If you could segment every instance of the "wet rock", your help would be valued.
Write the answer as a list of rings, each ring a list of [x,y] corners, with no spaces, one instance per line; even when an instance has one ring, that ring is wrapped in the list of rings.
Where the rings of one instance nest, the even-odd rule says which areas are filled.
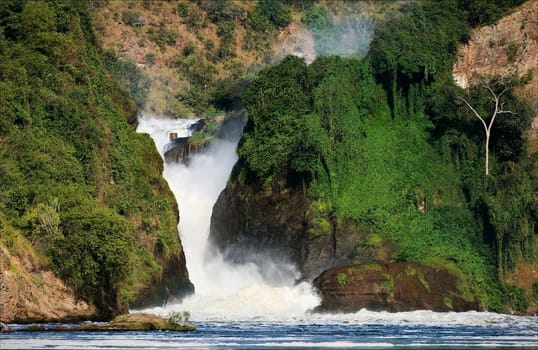
[[[227,260],[236,263],[254,262],[260,266],[266,264],[268,259],[286,264],[292,264],[298,268],[302,279],[311,280],[329,267],[352,262],[356,255],[356,244],[367,235],[360,232],[352,222],[337,224],[315,210],[310,199],[300,187],[289,187],[283,182],[275,181],[269,188],[261,189],[254,185],[231,180],[224,191],[220,195],[214,207],[211,220],[210,239],[213,245],[222,252]]]
[[[153,314],[141,313],[134,313],[132,314],[122,315],[115,318],[109,325],[105,325],[103,330],[159,330],[182,331],[189,331],[197,329],[194,326],[185,324],[179,324],[171,322],[167,319]],[[96,330],[101,330],[97,328]]]
[[[177,253],[171,254],[165,258],[158,259],[160,265],[164,267],[158,279],[154,280],[152,285],[140,291],[135,299],[130,303],[130,307],[134,309],[140,309],[166,305],[166,304],[180,301],[185,297],[194,294],[194,286],[190,280],[188,272],[186,268],[185,252],[181,251]]]
[[[313,281],[321,296],[322,300],[316,311],[321,312],[355,312],[364,308],[375,311],[388,311],[395,312],[416,310],[451,311],[459,312],[480,309],[479,305],[463,279],[443,267],[433,267],[415,263],[404,263],[372,264],[365,264],[338,266],[327,270]]]
[[[20,331],[63,331],[86,331],[90,332],[101,331],[153,331],[157,330],[162,331],[192,331],[197,330],[195,326],[188,324],[180,324],[173,322],[166,318],[152,314],[142,313],[134,313],[132,314],[120,315],[110,322],[102,323],[83,323],[75,325],[70,325],[64,324],[48,326],[41,324],[31,325],[27,327],[20,328]]]
[[[188,164],[190,160],[193,155],[200,152],[208,146],[208,143],[204,143],[200,145],[195,145],[190,141],[191,137],[182,137],[173,140],[172,142],[168,144],[167,149],[164,154],[165,161],[168,163],[175,163]]]

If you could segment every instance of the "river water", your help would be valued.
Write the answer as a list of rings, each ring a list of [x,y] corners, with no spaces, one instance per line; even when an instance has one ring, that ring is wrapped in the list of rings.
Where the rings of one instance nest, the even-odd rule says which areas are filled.
[[[277,321],[269,321],[261,319],[246,321],[202,321],[193,323],[198,327],[197,331],[185,333],[165,332],[49,332],[16,332],[0,336],[0,349],[303,349],[360,349],[377,348],[412,349],[495,349],[500,348],[523,349],[538,349],[538,320],[534,317],[519,317],[489,313],[436,313],[425,311],[393,314],[363,310],[355,314],[332,316],[307,315],[301,319],[293,319]]]
[[[209,249],[207,241],[212,207],[225,185],[232,168],[237,159],[236,148],[240,133],[238,129],[193,158],[188,166],[180,164],[165,164],[164,175],[178,201],[180,216],[179,230],[186,257],[188,270],[196,291],[194,295],[182,301],[147,310],[132,310],[131,312],[149,312],[165,316],[174,311],[189,311],[197,331],[185,333],[163,332],[16,332],[0,335],[0,349],[250,349],[341,348],[396,348],[417,349],[496,348],[501,347],[538,349],[538,317],[521,317],[482,312],[452,313],[438,313],[427,311],[392,313],[362,310],[354,314],[322,315],[309,312],[319,303],[319,298],[308,283],[295,284],[298,275],[294,268],[282,262],[267,260],[262,267],[255,265],[230,265],[217,253]],[[169,143],[168,134],[175,131],[180,137],[189,135],[188,127],[193,121],[145,117],[140,119],[138,131],[150,134],[161,156]],[[14,329],[25,326],[11,325]]]

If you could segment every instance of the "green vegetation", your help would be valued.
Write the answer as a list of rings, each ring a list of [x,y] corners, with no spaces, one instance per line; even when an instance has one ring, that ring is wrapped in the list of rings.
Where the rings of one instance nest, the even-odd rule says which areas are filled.
[[[466,16],[469,23],[473,28],[481,25],[491,25],[496,21],[508,10],[525,2],[527,0],[496,0],[492,1],[484,0],[458,0],[458,5],[463,11]]]
[[[180,312],[176,311],[171,313],[168,318],[167,321],[170,325],[188,325],[190,321],[190,313],[187,311]]]
[[[348,277],[345,273],[341,273],[337,275],[336,278],[339,283],[343,285],[344,284],[346,283]]]
[[[131,59],[118,59],[112,52],[108,51],[103,53],[103,60],[106,67],[112,76],[115,82],[117,82],[121,89],[136,101],[138,107],[140,108],[145,105],[150,86],[151,84],[149,79],[139,70],[135,61]],[[147,57],[146,59],[151,61],[151,57]]]
[[[320,57],[309,66],[298,57],[287,57],[278,65],[262,69],[252,81],[245,80],[246,66],[237,58],[238,28],[244,31],[241,48],[265,57],[276,34],[292,20],[292,9],[304,11],[302,20],[314,34],[318,53],[334,53],[335,26],[326,8],[309,0],[261,0],[249,7],[226,1],[183,1],[174,6],[179,21],[192,31],[195,42],[184,44],[179,52],[162,59],[164,53],[178,43],[178,33],[163,23],[148,23],[134,1],[112,16],[145,36],[140,42],[154,42],[161,51],[144,55],[148,66],[164,62],[189,84],[174,96],[180,107],[170,107],[171,115],[186,106],[197,113],[206,113],[213,105],[228,110],[243,104],[249,118],[238,152],[240,157],[234,179],[264,189],[280,190],[283,183],[299,188],[312,199],[312,235],[325,235],[343,222],[354,222],[371,236],[368,245],[375,248],[390,240],[399,248],[391,259],[448,267],[466,280],[461,290],[478,295],[484,307],[500,311],[505,303],[517,310],[526,309],[530,298],[538,299],[537,283],[528,291],[504,282],[507,274],[521,262],[537,263],[538,205],[530,195],[538,190],[538,174],[524,138],[530,119],[529,107],[512,93],[518,79],[497,78],[483,83],[499,92],[509,88],[503,96],[504,107],[516,113],[497,119],[491,134],[491,176],[484,176],[484,136],[482,126],[458,97],[464,97],[482,115],[489,115],[492,109],[487,90],[479,86],[464,92],[452,83],[451,70],[458,46],[468,38],[470,27],[493,22],[522,0],[474,1],[460,0],[405,2],[376,27],[369,53],[365,58]],[[141,291],[160,280],[166,260],[182,252],[176,233],[177,211],[167,185],[161,177],[162,165],[150,139],[133,131],[137,107],[144,106],[151,86],[134,61],[116,58],[111,52],[99,52],[86,2],[72,0],[54,1],[3,0],[0,7],[0,244],[17,256],[32,250],[40,267],[50,268],[76,290],[78,296],[97,305],[105,316],[125,310]],[[210,122],[191,142],[202,146],[214,136],[216,123]],[[205,38],[203,28],[216,27],[217,39]],[[514,59],[517,47],[508,44],[508,56]],[[143,0],[144,10],[156,6],[154,2]],[[102,6],[107,0],[89,2],[89,6]],[[345,273],[337,279],[345,283]]]
[[[313,200],[319,215],[340,222],[351,219],[362,229],[396,243],[399,249],[393,259],[451,266],[471,279],[473,292],[487,309],[501,310],[505,303],[521,311],[526,306],[524,293],[503,284],[504,273],[520,262],[534,262],[538,257],[536,246],[536,205],[530,194],[538,188],[536,175],[532,176],[532,156],[527,155],[524,132],[528,127],[531,114],[525,104],[507,90],[504,108],[514,111],[516,116],[501,116],[492,133],[493,172],[487,179],[483,174],[483,129],[478,118],[472,118],[457,96],[465,96],[482,111],[491,111],[490,102],[478,86],[467,95],[453,84],[451,71],[458,45],[468,37],[469,29],[463,5],[455,1],[406,3],[377,27],[367,59],[343,59],[336,57],[321,57],[309,66],[296,57],[287,57],[279,65],[262,69],[242,96],[249,119],[239,148],[240,164],[234,173],[235,179],[262,188],[274,187],[277,192],[283,180],[290,186],[301,186]],[[322,8],[311,6],[302,19],[312,28],[329,26]],[[500,79],[488,83],[495,88],[507,87]]]
[[[161,278],[163,263],[171,256],[181,252],[176,229],[177,215],[173,198],[161,176],[162,164],[148,136],[136,134],[130,122],[136,122],[136,105],[109,77],[131,76],[119,81],[123,88],[134,96],[139,104],[143,103],[145,82],[137,73],[133,62],[119,62],[109,54],[101,55],[97,50],[89,14],[82,1],[24,1],[16,0],[0,2],[0,111],[0,196],[2,243],[14,254],[24,245],[21,241],[28,240],[38,255],[42,256],[44,268],[50,268],[76,290],[78,296],[93,303],[106,315],[124,311],[137,293]],[[137,82],[133,85],[123,84],[123,81]]]

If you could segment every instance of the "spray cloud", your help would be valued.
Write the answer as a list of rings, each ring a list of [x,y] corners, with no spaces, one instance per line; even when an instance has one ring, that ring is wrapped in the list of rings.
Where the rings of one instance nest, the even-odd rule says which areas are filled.
[[[301,57],[309,64],[318,56],[336,55],[344,57],[363,56],[368,52],[372,39],[376,21],[374,15],[359,2],[352,4],[351,8],[330,8],[320,5],[314,5],[306,9],[301,20],[303,26],[293,24],[288,27],[281,40],[277,45],[277,59],[289,54]]]

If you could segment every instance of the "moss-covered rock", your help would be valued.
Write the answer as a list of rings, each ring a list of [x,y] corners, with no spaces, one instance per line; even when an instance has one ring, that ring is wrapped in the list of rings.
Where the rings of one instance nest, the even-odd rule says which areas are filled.
[[[76,325],[55,325],[49,326],[42,324],[37,324],[22,328],[18,331],[88,331],[92,332],[97,331],[153,331],[157,330],[162,331],[195,331],[196,327],[187,323],[176,323],[171,319],[152,314],[142,313],[132,313],[118,316],[110,322],[106,323],[84,323]]]
[[[436,311],[457,311],[480,310],[479,304],[474,296],[469,293],[464,279],[445,267],[438,267],[428,266],[416,263],[391,263],[387,264],[365,264],[338,266],[325,271],[320,276],[314,280],[314,284],[320,293],[322,300],[316,311],[321,312],[355,312],[365,308],[371,310],[381,310],[395,312],[425,309]]]

